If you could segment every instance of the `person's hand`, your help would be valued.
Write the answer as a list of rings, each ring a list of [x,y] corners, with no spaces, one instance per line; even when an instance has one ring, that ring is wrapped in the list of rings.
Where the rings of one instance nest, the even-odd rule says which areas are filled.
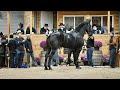
[[[108,45],[110,43],[106,42],[104,42]]]
[[[1,42],[0,44],[1,46]]]
[[[7,46],[9,44],[4,44]]]

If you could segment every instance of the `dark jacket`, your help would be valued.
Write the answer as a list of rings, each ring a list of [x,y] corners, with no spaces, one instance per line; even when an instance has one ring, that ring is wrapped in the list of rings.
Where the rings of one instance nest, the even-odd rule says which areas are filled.
[[[27,27],[26,32],[26,34],[30,34],[30,29],[31,28]],[[32,33],[33,31],[36,35],[36,31],[32,26]]]
[[[24,34],[24,30],[21,28],[20,28],[16,31],[20,30],[22,33],[23,34]]]
[[[2,36],[0,48],[0,54],[5,54],[6,49],[6,45],[4,44],[7,44],[7,41],[5,37],[3,36]]]
[[[8,44],[7,45],[9,48],[10,53],[15,53],[15,51],[17,47],[16,48],[16,44],[15,40],[10,40]]]
[[[24,38],[21,37],[21,38],[16,37],[15,39],[16,45],[16,49],[20,51],[24,51],[24,42],[25,44]]]
[[[112,50],[110,49],[116,48],[116,44],[114,45],[110,45],[109,49]],[[114,42],[113,41],[114,36],[111,36],[109,42],[110,43]]]
[[[31,40],[26,39],[28,40],[25,41],[25,46],[27,54],[28,53],[32,53],[33,52]]]
[[[60,27],[58,30],[60,32],[65,32],[66,34],[66,28],[63,28],[63,31]]]
[[[87,43],[87,48],[94,47],[94,38],[92,35],[91,37],[93,37],[92,39],[89,37],[88,36]]]
[[[42,29],[41,27],[40,34],[46,34],[46,31],[48,30],[49,33],[49,29],[45,30],[47,29],[44,29],[44,26]]]
[[[118,44],[118,45],[120,49],[120,40]]]

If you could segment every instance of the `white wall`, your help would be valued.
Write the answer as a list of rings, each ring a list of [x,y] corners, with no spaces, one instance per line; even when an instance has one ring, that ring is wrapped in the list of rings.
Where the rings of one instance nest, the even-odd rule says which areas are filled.
[[[43,27],[46,22],[49,26],[50,31],[52,28],[53,30],[53,12],[49,11],[41,11],[41,29]]]
[[[6,31],[8,31],[7,18],[7,12],[5,11],[0,11],[0,32],[4,32],[2,33],[7,34],[8,32]]]
[[[24,23],[24,11],[11,11],[10,14],[10,29],[11,33],[15,33],[16,32],[18,28],[18,24],[21,23],[25,24]],[[23,27],[24,29],[24,26]]]

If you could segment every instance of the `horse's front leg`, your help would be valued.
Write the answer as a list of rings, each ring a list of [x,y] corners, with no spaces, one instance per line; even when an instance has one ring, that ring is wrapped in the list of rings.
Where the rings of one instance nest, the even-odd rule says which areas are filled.
[[[74,50],[73,54],[74,58],[74,63],[76,67],[76,69],[81,69],[81,68],[78,64],[78,59],[81,49],[79,50]]]
[[[47,66],[47,62],[49,55],[51,51],[51,49],[48,49],[45,56],[45,63],[44,64],[45,70],[48,70]]]
[[[66,63],[66,67],[69,63],[69,67],[71,62],[72,62],[71,59],[72,50],[69,49],[68,54],[68,61]]]
[[[56,51],[57,50],[51,50],[50,55],[49,53],[49,57],[48,64],[49,70],[52,70],[51,65],[51,60],[52,60],[54,55]]]

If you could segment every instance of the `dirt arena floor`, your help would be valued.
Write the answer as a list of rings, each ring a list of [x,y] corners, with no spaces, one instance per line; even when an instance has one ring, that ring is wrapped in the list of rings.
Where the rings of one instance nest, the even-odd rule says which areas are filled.
[[[53,70],[44,70],[44,67],[39,67],[23,68],[4,68],[0,69],[0,79],[120,79],[120,69],[119,67],[115,68],[111,68],[108,66],[97,66],[93,67],[87,66],[82,66],[81,65],[82,69],[75,69],[75,66],[68,66],[62,65],[64,66],[56,66],[58,67],[52,66]]]

